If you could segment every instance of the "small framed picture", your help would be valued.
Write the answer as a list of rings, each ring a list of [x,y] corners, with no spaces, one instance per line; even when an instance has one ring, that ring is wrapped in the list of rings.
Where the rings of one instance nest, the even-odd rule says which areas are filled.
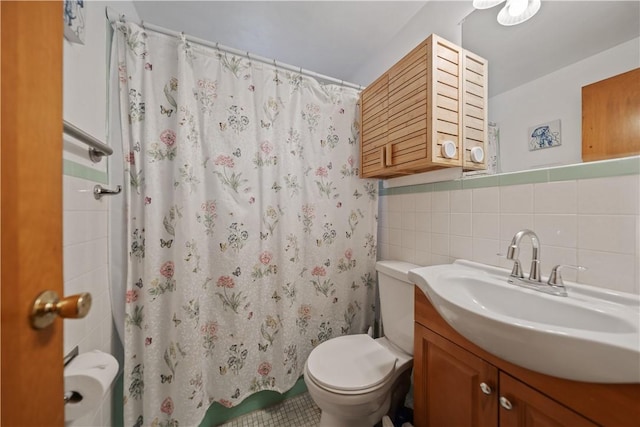
[[[528,133],[528,137],[529,151],[532,151],[559,146],[561,145],[561,122],[559,119],[535,126],[529,128]]]
[[[64,23],[64,35],[66,39],[73,43],[84,44],[85,34],[84,0],[64,0],[64,7],[63,15]]]

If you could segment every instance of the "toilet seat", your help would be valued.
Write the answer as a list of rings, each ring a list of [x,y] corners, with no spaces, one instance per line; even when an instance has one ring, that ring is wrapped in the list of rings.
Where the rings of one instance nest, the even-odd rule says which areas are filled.
[[[320,344],[311,353],[307,361],[307,371],[317,384],[332,390],[350,392],[374,388],[383,383],[393,374],[396,362],[396,358],[390,351],[366,334],[339,337],[331,339]]]

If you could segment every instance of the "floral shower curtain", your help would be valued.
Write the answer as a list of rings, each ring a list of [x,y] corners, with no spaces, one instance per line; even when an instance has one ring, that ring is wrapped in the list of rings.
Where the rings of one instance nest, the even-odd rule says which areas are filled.
[[[314,79],[153,32],[132,23],[116,23],[113,45],[117,51],[123,135],[128,213],[128,263],[125,329],[125,425],[193,426],[199,424],[211,402],[231,407],[258,390],[287,391],[300,376],[306,359],[313,347],[334,336],[364,332],[373,320],[375,271],[377,192],[376,181],[358,179],[357,91],[342,87],[318,84]]]

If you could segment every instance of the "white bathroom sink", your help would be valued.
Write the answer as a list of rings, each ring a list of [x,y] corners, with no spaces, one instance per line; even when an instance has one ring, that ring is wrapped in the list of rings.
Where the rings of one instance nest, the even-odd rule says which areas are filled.
[[[458,332],[483,349],[514,364],[542,373],[571,380],[602,383],[640,383],[640,297],[590,286],[566,283],[568,297],[551,295],[507,283],[510,271],[459,259],[452,264],[418,268],[409,272],[409,278],[418,285],[444,319]]]

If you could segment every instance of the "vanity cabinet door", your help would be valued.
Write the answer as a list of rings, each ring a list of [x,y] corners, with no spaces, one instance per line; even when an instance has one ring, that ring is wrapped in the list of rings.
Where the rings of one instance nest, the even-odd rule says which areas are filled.
[[[455,344],[423,327],[416,324],[415,337],[414,372],[414,422],[416,427],[468,426],[481,427],[496,427],[498,423],[498,397],[497,393],[498,375],[497,368]]]
[[[512,377],[500,371],[500,427],[560,427],[564,426],[579,427],[594,427],[597,425],[580,415]]]

